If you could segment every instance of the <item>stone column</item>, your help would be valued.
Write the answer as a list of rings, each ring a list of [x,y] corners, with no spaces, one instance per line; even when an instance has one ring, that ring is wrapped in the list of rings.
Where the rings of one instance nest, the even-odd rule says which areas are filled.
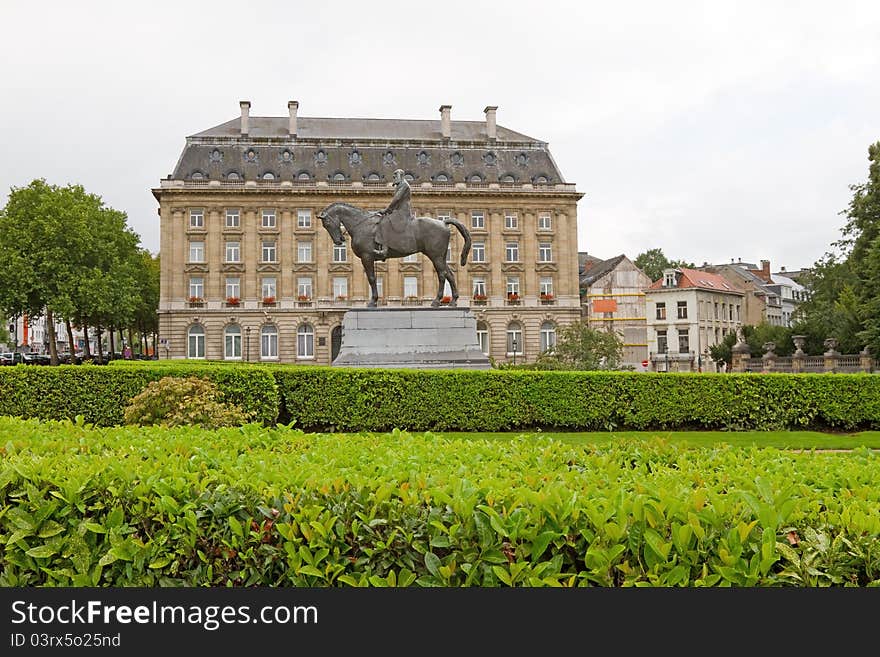
[[[746,343],[744,335],[741,329],[737,331],[738,341],[732,348],[731,371],[741,373],[745,371],[745,359],[749,358],[750,352],[748,344]]]
[[[776,346],[774,342],[766,342],[763,346],[765,352],[762,357],[762,373],[771,373],[774,369],[776,356],[774,352],[775,346]]]
[[[859,353],[860,361],[860,368],[862,372],[868,373],[872,373],[874,368],[873,367],[874,364],[872,355],[869,346],[867,346]]]

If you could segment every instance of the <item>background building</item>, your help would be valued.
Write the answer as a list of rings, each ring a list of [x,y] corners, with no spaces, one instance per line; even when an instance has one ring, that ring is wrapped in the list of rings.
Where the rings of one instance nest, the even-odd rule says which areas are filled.
[[[664,275],[648,288],[646,297],[647,331],[650,367],[651,371],[715,371],[715,366],[709,356],[709,348],[721,342],[726,335],[742,326],[742,309],[745,292],[718,274],[692,269],[665,269]]]
[[[623,254],[604,261],[590,262],[588,254],[581,253],[580,262],[589,263],[581,275],[580,284],[584,320],[592,328],[616,332],[623,339],[624,351],[621,364],[640,370],[647,369],[641,364],[648,356],[645,290],[653,283],[648,276]]]
[[[312,118],[298,116],[298,102],[290,101],[286,117],[251,117],[249,101],[242,101],[240,117],[189,137],[173,172],[152,191],[159,204],[161,234],[160,357],[316,363],[330,364],[341,341],[341,318],[348,307],[365,305],[370,290],[360,262],[347,247],[335,248],[316,216],[326,205],[340,200],[368,209],[384,209],[392,195],[391,173],[401,167],[413,189],[412,204],[417,216],[455,217],[470,229],[473,242],[467,266],[457,264],[463,241],[454,230],[448,261],[454,269],[463,305],[473,307],[483,350],[496,360],[532,360],[555,341],[556,327],[580,320],[577,239],[577,202],[582,196],[557,168],[546,143],[495,124],[497,107],[486,107],[484,121],[452,121],[450,105],[441,106],[439,120]],[[437,284],[433,266],[420,255],[376,265],[382,304],[429,304]]]

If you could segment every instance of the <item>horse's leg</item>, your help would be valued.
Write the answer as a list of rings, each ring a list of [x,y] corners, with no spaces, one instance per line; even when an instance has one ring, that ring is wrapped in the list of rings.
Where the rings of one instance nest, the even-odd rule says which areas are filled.
[[[456,280],[454,275],[447,265],[446,268],[446,280],[449,282],[451,291],[451,299],[450,306],[457,306],[457,300],[459,296],[457,288]]]
[[[446,253],[445,252],[441,255],[436,255],[430,256],[431,261],[435,268],[438,279],[438,289],[435,298],[431,304],[432,307],[436,307],[440,305],[444,290],[446,279],[447,266],[446,265]]]
[[[376,277],[373,257],[366,255],[360,259],[364,268],[371,290],[371,297],[366,307],[377,307],[378,293],[376,281]]]

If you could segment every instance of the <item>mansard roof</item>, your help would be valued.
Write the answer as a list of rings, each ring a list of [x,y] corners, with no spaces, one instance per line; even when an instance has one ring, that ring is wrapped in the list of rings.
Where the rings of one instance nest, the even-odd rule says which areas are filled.
[[[442,138],[440,120],[424,120],[298,117],[296,135],[289,135],[289,117],[261,117],[249,116],[247,135],[241,135],[241,118],[236,118],[190,136],[170,178],[174,180],[257,180],[269,177],[275,180],[332,180],[390,182],[394,169],[403,168],[409,180],[420,182],[516,183],[553,184],[565,182],[549,151],[547,143],[497,125],[496,138],[489,140],[484,121],[450,121],[450,138]]]

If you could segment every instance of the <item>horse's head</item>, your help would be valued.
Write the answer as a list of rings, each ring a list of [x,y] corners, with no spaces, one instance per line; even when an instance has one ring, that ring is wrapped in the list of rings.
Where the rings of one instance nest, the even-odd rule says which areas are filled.
[[[339,207],[337,204],[331,204],[326,207],[317,215],[325,229],[327,230],[335,246],[343,246],[345,242],[342,234],[341,223],[338,213]]]

